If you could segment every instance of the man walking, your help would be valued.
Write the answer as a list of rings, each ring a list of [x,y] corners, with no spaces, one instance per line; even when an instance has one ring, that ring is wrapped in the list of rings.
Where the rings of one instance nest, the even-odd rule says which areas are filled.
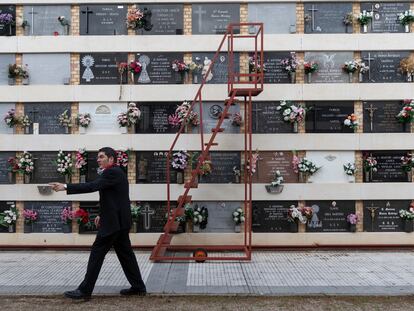
[[[88,263],[86,275],[83,281],[76,290],[64,292],[64,295],[69,298],[76,299],[86,299],[90,298],[92,293],[106,254],[113,246],[125,274],[132,288],[120,290],[121,295],[140,295],[142,296],[146,294],[146,287],[142,279],[136,258],[131,246],[129,235],[132,220],[131,217],[128,180],[126,174],[116,165],[116,153],[114,149],[107,147],[99,149],[97,160],[99,168],[101,172],[100,176],[94,181],[82,184],[72,184],[50,183],[54,191],[62,191],[66,190],[68,194],[74,194],[87,193],[99,191],[100,203],[100,209],[99,216],[96,217],[95,223],[98,228],[98,233],[92,247]]]

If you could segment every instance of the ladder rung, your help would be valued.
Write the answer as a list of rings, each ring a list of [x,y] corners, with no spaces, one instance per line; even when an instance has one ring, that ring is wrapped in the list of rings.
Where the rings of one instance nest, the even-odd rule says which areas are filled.
[[[224,101],[225,104],[229,104],[230,102],[230,105],[234,105],[240,101],[237,99],[233,99],[229,98]]]
[[[214,128],[210,131],[215,132],[224,132],[225,129],[223,128]]]
[[[214,146],[218,146],[218,143],[214,142],[212,143],[204,143],[205,146],[209,146],[207,145]]]

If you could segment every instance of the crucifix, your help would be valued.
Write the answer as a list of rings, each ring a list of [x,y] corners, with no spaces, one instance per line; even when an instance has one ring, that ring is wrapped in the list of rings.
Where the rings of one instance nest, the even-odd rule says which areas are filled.
[[[32,109],[28,111],[28,113],[32,122],[33,126],[33,133],[34,135],[38,135],[39,133],[39,124],[40,123],[36,122],[36,116],[39,112],[39,110],[34,107]]]
[[[202,15],[207,13],[206,12],[205,10],[202,10],[202,6],[200,6],[199,5],[198,10],[199,11],[195,10],[194,13],[198,14],[198,30],[201,34],[202,28]]]
[[[39,13],[34,11],[34,7],[32,7],[31,10],[32,11],[28,13],[31,15],[31,24],[30,27],[32,36],[34,33],[34,15],[38,14]]]
[[[89,32],[89,14],[91,14],[94,12],[90,10],[89,11],[89,7],[87,5],[86,10],[82,10],[81,12],[82,14],[86,14],[86,34],[90,33]]]
[[[376,211],[378,208],[379,207],[375,207],[374,208],[373,203],[371,203],[371,206],[366,208],[370,211],[371,221],[371,232],[375,231],[374,230],[374,222],[376,215]]]
[[[144,218],[144,226],[145,230],[150,230],[151,228],[151,215],[154,215],[155,213],[155,211],[151,209],[149,204],[145,204],[144,207],[141,212],[143,214]]]
[[[368,111],[369,111],[370,123],[370,131],[373,132],[373,119],[375,110],[379,109],[375,107],[374,107],[372,103],[370,103],[370,106],[364,109]]]
[[[312,32],[315,31],[315,12],[319,11],[318,10],[318,8],[317,10],[313,4],[311,9],[309,9],[307,10],[311,12],[312,26]]]
[[[375,58],[371,58],[371,54],[372,53],[368,52],[368,57],[364,58],[363,59],[363,60],[367,60],[368,62],[368,78],[370,82],[371,79],[371,61],[375,60]]]

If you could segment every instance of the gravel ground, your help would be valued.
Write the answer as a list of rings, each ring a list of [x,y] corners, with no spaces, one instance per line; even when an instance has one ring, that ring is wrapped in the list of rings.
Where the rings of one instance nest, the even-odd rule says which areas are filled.
[[[372,297],[354,297],[321,296],[281,297],[233,296],[154,296],[140,297],[98,296],[87,302],[71,300],[55,296],[1,296],[0,301],[1,310],[28,310],[33,311],[40,310],[44,311],[53,310],[80,310],[84,311],[117,310],[176,311],[230,311],[234,310],[241,311],[262,311],[275,310],[280,311],[291,310],[298,311],[305,310],[318,311],[322,310],[359,311],[405,311],[414,310],[414,296]]]

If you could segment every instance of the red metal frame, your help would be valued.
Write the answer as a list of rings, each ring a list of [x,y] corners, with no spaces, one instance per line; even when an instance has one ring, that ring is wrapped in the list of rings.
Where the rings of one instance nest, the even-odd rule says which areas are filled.
[[[229,115],[228,110],[238,97],[244,98],[245,109],[244,114],[245,125],[244,138],[244,163],[252,162],[252,97],[260,94],[263,90],[263,72],[247,73],[234,72],[234,39],[246,39],[254,41],[253,55],[255,60],[255,68],[263,68],[263,23],[237,23],[229,25],[196,94],[189,110],[169,150],[166,163],[167,179],[167,215],[170,215],[164,228],[164,232],[153,249],[150,259],[156,261],[195,260],[199,261],[210,260],[250,260],[252,248],[252,214],[251,210],[252,194],[252,177],[247,170],[247,165],[244,166],[244,185],[245,193],[244,202],[246,219],[244,227],[244,235],[243,244],[239,245],[184,245],[170,244],[177,231],[179,223],[175,221],[176,217],[184,215],[184,204],[191,201],[190,189],[199,187],[197,182],[201,164],[209,158],[209,153],[211,146],[216,145],[215,140],[218,133],[224,130],[221,126],[224,120]],[[184,192],[178,199],[177,208],[172,208],[171,203],[170,178],[170,161],[179,137],[183,133],[187,119],[197,102],[199,104],[200,118],[200,135],[201,151],[196,168],[192,169],[191,180],[184,185]],[[227,92],[228,97],[225,101],[225,107],[207,143],[204,142],[204,137],[202,119],[202,91],[208,77],[223,48],[227,39],[228,67],[228,75]],[[233,252],[242,252],[245,256],[222,256],[218,257],[210,256],[203,257],[168,255],[165,252],[187,252],[194,251],[201,248],[207,251],[218,252],[222,251]],[[244,29],[254,26],[255,34],[238,34]]]

